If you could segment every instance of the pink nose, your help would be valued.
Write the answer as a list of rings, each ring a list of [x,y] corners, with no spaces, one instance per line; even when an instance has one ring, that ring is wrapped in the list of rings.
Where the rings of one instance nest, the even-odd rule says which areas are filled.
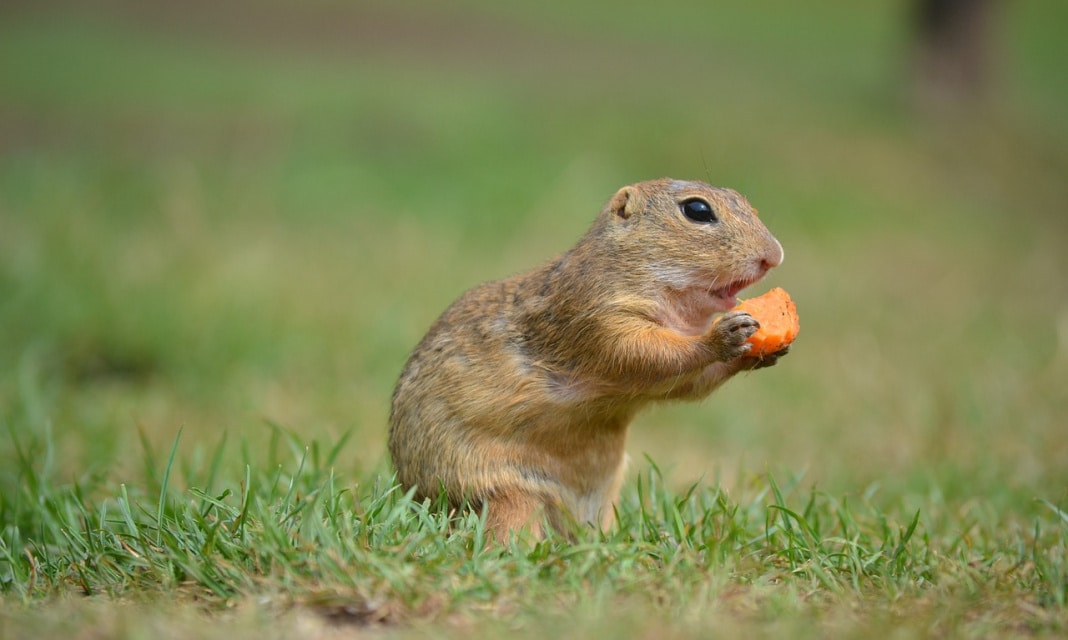
[[[780,265],[784,259],[784,250],[781,244],[776,239],[772,238],[773,245],[769,247],[767,252],[763,258],[762,257],[761,265],[765,271]]]

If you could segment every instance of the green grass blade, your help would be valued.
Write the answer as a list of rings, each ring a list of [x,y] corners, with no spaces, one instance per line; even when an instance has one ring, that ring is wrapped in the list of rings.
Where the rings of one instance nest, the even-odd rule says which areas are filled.
[[[177,452],[182,430],[183,429],[179,428],[173,443],[166,467],[161,480],[156,515],[157,532],[156,539],[156,544],[161,546],[163,537],[164,525],[164,517],[169,481]]]

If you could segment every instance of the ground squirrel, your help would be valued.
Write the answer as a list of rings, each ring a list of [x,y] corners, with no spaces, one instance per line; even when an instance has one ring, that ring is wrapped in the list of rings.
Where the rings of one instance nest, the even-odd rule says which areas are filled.
[[[436,498],[444,489],[451,504],[485,508],[489,530],[499,539],[525,526],[539,536],[543,521],[562,531],[576,522],[609,527],[627,463],[624,448],[628,425],[637,412],[650,401],[703,398],[739,371],[773,364],[784,351],[759,359],[749,355],[747,339],[760,326],[748,313],[732,311],[737,294],[783,261],[783,249],[740,193],[698,182],[663,179],[623,187],[608,201],[588,231],[573,248],[535,270],[468,290],[441,315],[412,353],[393,392],[389,444],[399,483],[416,489],[416,496]]]

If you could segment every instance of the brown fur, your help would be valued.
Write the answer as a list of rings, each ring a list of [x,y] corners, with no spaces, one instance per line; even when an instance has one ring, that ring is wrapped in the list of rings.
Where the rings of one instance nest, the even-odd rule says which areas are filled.
[[[485,505],[490,530],[500,539],[525,526],[538,535],[543,519],[558,530],[575,521],[609,527],[625,469],[625,440],[630,419],[647,403],[658,400],[703,398],[738,371],[774,363],[774,357],[762,362],[747,356],[747,339],[759,325],[747,314],[728,311],[733,290],[754,282],[782,261],[782,249],[741,195],[701,183],[663,179],[624,187],[611,198],[584,237],[570,250],[535,270],[470,289],[446,310],[415,349],[401,375],[393,395],[389,444],[399,481],[422,496],[435,497],[443,486],[451,504]],[[697,196],[712,204],[719,220],[705,225],[684,217],[679,203]],[[732,291],[713,298],[711,293],[733,284]]]

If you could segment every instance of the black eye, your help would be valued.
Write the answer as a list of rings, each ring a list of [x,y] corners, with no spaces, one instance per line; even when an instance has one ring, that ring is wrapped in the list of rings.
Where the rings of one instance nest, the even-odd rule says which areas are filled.
[[[701,223],[709,223],[717,221],[717,217],[714,210],[710,204],[703,199],[693,198],[684,201],[680,203],[680,207],[684,215],[691,221]]]

